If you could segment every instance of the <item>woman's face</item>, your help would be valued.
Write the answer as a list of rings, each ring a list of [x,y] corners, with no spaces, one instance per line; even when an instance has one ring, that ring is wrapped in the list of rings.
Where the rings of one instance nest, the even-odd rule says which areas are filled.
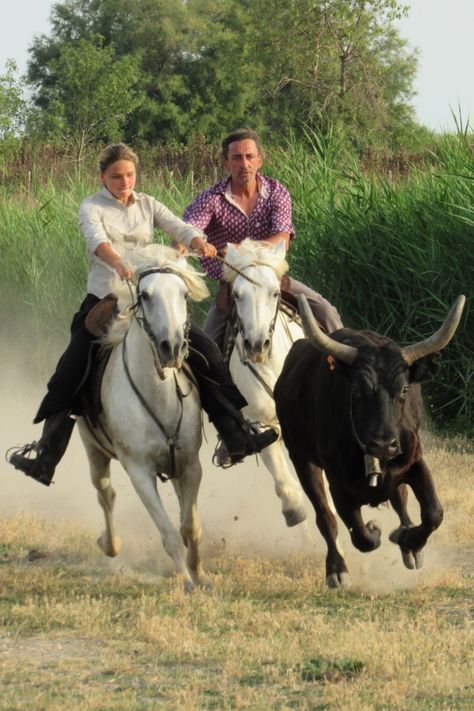
[[[126,205],[129,200],[136,183],[136,168],[134,162],[127,160],[118,160],[108,166],[106,170],[100,174],[102,184],[120,201]]]

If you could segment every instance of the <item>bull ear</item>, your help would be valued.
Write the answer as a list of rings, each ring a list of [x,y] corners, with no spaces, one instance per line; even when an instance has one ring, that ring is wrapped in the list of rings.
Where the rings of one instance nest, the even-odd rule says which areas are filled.
[[[410,366],[409,371],[410,382],[418,383],[431,380],[436,376],[440,369],[441,354],[437,352],[423,357],[417,360]]]

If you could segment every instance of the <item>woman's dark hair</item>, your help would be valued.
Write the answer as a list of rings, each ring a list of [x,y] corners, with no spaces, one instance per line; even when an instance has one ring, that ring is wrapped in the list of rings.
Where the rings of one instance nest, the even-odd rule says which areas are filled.
[[[259,155],[261,155],[263,151],[260,139],[258,135],[254,130],[247,128],[241,128],[233,131],[224,138],[221,144],[221,153],[224,160],[228,158],[228,151],[230,144],[236,141],[240,141],[249,139],[255,142]]]
[[[138,157],[136,153],[124,143],[116,143],[106,146],[102,151],[99,160],[100,173],[104,173],[110,165],[119,160],[125,160],[133,162],[136,168],[138,165]]]

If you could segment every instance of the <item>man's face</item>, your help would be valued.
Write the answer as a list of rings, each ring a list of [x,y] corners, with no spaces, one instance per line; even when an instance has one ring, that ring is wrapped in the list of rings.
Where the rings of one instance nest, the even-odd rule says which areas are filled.
[[[227,157],[224,161],[224,166],[230,175],[232,184],[240,186],[244,186],[255,181],[256,175],[262,164],[262,157],[259,152],[254,140],[250,139],[245,139],[240,141],[234,141],[229,145]]]

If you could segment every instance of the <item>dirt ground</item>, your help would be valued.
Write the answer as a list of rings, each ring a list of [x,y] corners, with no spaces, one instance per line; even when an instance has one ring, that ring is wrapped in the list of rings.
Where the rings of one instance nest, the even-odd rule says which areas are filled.
[[[206,427],[207,441],[201,451],[203,478],[199,499],[199,508],[203,529],[203,557],[226,553],[247,557],[282,558],[299,554],[315,554],[323,576],[322,557],[325,553],[324,543],[314,524],[314,513],[307,501],[307,523],[288,529],[281,513],[281,505],[273,489],[273,480],[261,461],[251,457],[244,463],[227,470],[216,469],[210,461],[215,444],[214,429]],[[0,468],[0,516],[10,516],[22,511],[54,520],[68,520],[89,528],[94,539],[102,532],[103,516],[89,478],[87,461],[78,432],[74,431],[68,451],[57,469],[54,486],[44,487],[15,470],[3,458]],[[365,511],[365,518],[376,518],[382,523],[383,543],[377,551],[364,555],[352,548],[346,531],[341,524],[341,539],[354,583],[379,591],[409,587],[419,584],[434,583],[445,569],[471,561],[472,548],[448,545],[447,537],[435,532],[426,549],[425,564],[421,571],[408,571],[402,566],[398,548],[388,541],[388,535],[397,525],[396,515],[387,508]],[[117,494],[116,519],[123,546],[121,554],[114,560],[104,559],[104,564],[113,568],[155,573],[171,570],[170,561],[163,551],[158,534],[132,487],[127,475],[116,461],[112,467],[112,481]],[[39,436],[40,426],[32,425],[32,419],[42,394],[41,390],[11,380],[3,382],[2,414],[0,424],[0,448],[3,453],[11,446],[22,444]],[[178,519],[176,500],[171,484],[159,484],[162,498],[174,521]],[[438,459],[446,469],[443,453],[428,450],[427,457],[436,478]],[[418,520],[418,507],[411,496],[413,514]],[[440,531],[450,526],[450,519],[446,516]]]

